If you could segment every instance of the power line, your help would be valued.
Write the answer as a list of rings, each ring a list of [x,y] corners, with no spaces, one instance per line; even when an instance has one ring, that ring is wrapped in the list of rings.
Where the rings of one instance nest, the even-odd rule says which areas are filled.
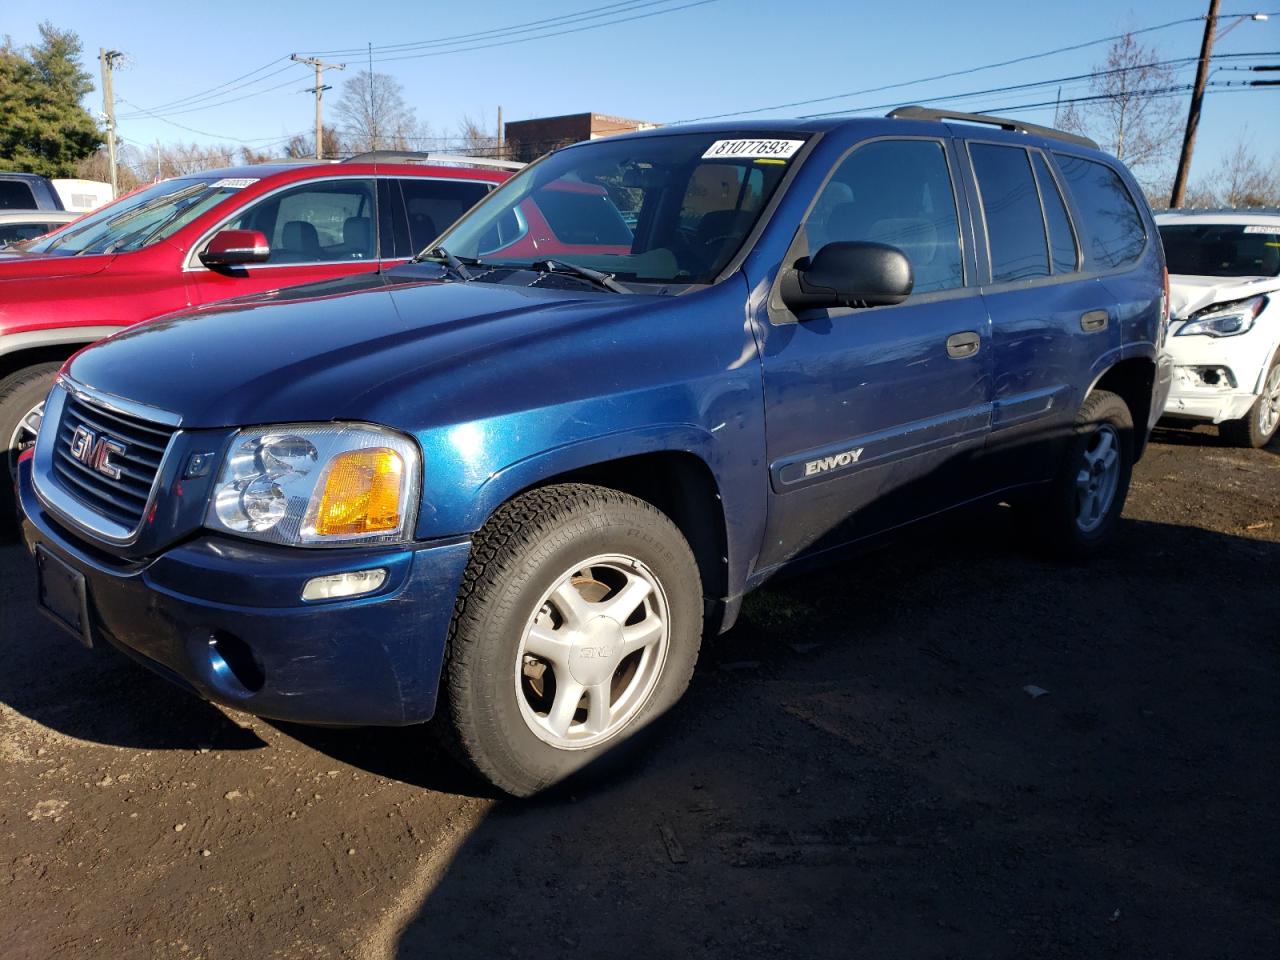
[[[215,102],[202,105],[160,112],[145,109],[134,105],[134,109],[142,113],[157,119],[165,117],[177,116],[219,107],[238,102],[295,85],[299,79],[296,75],[290,79],[276,85]],[[121,119],[136,119],[139,114],[129,114]]]
[[[1166,29],[1170,27],[1205,20],[1203,16],[1179,19],[1139,29],[994,63],[985,64],[912,80],[897,82],[845,93],[794,101],[768,106],[680,120],[674,123],[688,123],[750,115],[833,101],[961,76],[1026,62],[1077,50],[1120,39],[1126,36],[1135,36]]]
[[[676,6],[642,13],[627,17],[620,17],[601,22],[578,27],[514,39],[429,52],[376,58],[372,61],[380,63],[440,56],[452,54],[512,45],[573,34],[676,12],[718,2],[721,0],[696,0]]]
[[[191,127],[152,113],[122,97],[118,97],[119,102],[127,104],[145,115],[180,129],[193,133],[222,140],[228,140],[247,145],[261,143],[268,140],[267,146],[277,141],[286,142],[297,134],[291,135],[280,140],[280,138],[268,138],[246,139],[233,136],[215,133]]]
[[[973,97],[1026,90],[1093,79],[1095,77],[1107,76],[1144,69],[1186,66],[1197,62],[1198,57],[1185,57],[1093,72],[1010,85],[1005,85],[967,92],[928,98],[919,98],[916,102],[921,104],[936,103],[968,99]],[[865,106],[849,107],[836,110],[804,115],[800,119],[812,119],[881,110],[901,105],[901,101],[896,100]],[[1274,56],[1278,54],[1265,52],[1226,54],[1221,57],[1245,58]]]
[[[193,94],[160,104],[152,105],[149,109],[156,111],[163,111],[230,92],[227,88],[238,89],[232,86],[289,58],[279,57],[255,69],[216,86],[207,89]],[[248,86],[274,75],[289,67],[288,63],[280,69],[241,85]]]
[[[506,35],[539,30],[562,25],[566,22],[576,22],[628,11],[635,9],[669,3],[673,0],[622,0],[607,5],[505,26],[491,29],[429,40],[382,45],[374,45],[373,49],[381,53],[387,53],[409,49],[445,46],[501,35]],[[348,48],[308,52],[315,56],[352,56],[366,53],[366,48]]]

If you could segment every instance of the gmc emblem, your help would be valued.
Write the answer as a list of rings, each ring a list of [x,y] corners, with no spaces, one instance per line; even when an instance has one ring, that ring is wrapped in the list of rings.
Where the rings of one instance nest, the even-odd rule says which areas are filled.
[[[69,444],[71,454],[73,458],[110,479],[117,480],[121,477],[122,469],[112,461],[113,456],[123,456],[126,452],[126,447],[118,441],[108,436],[97,436],[90,430],[83,426],[78,426],[75,430]]]

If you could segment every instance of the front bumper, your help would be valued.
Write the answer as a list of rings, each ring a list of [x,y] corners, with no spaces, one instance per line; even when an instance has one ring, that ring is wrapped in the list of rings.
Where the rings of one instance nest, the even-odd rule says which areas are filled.
[[[470,548],[469,540],[382,550],[307,550],[260,545],[229,537],[202,535],[146,560],[130,561],[101,552],[65,530],[40,504],[33,490],[30,459],[19,464],[18,491],[24,516],[23,537],[33,554],[38,546],[86,578],[90,635],[95,641],[105,639],[145,665],[207,699],[260,716],[303,723],[334,725],[401,725],[428,720],[434,712],[448,628]],[[307,603],[300,600],[302,586],[314,576],[376,568],[387,568],[388,578],[377,592],[355,599]]]
[[[1269,327],[1264,313],[1252,331],[1236,337],[1176,336],[1176,331],[1185,321],[1175,321],[1166,345],[1174,361],[1173,383],[1163,410],[1164,416],[1209,421],[1216,423],[1239,419],[1247,415],[1261,388],[1262,378],[1276,347],[1266,337]],[[1206,383],[1202,371],[1211,371],[1216,383]]]

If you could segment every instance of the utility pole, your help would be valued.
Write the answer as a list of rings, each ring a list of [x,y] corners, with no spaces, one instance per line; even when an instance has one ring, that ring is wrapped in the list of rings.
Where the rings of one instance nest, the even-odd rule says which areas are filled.
[[[346,64],[327,63],[317,58],[300,57],[296,54],[292,54],[291,59],[296,62],[312,66],[315,70],[315,87],[307,89],[307,92],[313,92],[315,96],[315,151],[317,160],[323,159],[322,93],[332,87],[323,83],[323,70],[328,69],[334,69],[341,70],[345,69]]]
[[[123,57],[121,51],[100,49],[100,63],[103,92],[103,108],[106,119],[110,179],[113,200],[118,194],[118,180],[116,134],[113,87],[113,67],[115,62]]]
[[[1216,28],[1220,0],[1210,0],[1197,70],[1180,157],[1170,200],[1171,208],[1182,207],[1189,174],[1191,161],[1208,73],[1211,54]]]
[[[505,158],[505,135],[503,123],[503,116],[502,105],[497,106],[497,154],[498,158]]]

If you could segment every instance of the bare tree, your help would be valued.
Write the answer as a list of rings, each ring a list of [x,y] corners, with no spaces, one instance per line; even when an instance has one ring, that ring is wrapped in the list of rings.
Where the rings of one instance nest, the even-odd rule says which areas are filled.
[[[1131,34],[1125,34],[1112,44],[1103,63],[1095,67],[1090,84],[1090,96],[1095,98],[1079,104],[1068,104],[1058,112],[1056,123],[1059,127],[1092,136],[1106,150],[1122,160],[1143,181],[1158,179],[1161,168],[1171,160],[1178,145],[1180,112],[1177,99],[1167,95],[1174,82],[1174,72],[1167,66],[1161,65],[1157,49],[1143,45]]]
[[[361,71],[346,80],[334,110],[349,150],[356,153],[372,150],[415,150],[427,139],[428,127],[417,120],[415,112],[405,101],[402,86],[388,74]]]
[[[127,161],[135,170],[140,180],[150,181],[184,175],[234,165],[240,153],[240,148],[225,144],[195,144],[174,143],[151,145],[141,149],[131,148],[126,153]]]
[[[297,159],[315,158],[316,154],[313,135],[298,134],[292,137],[285,146],[284,153],[286,157]],[[325,124],[322,134],[322,153],[325,158],[333,159],[341,156],[348,152],[336,128]]]
[[[1241,141],[1220,163],[1216,181],[1225,205],[1235,207],[1280,206],[1280,166],[1273,158],[1269,166],[1260,158],[1260,154],[1247,141]]]
[[[486,129],[482,122],[478,122],[469,116],[465,116],[459,126],[457,138],[461,152],[473,156],[495,156],[498,151],[498,139],[497,134]]]

